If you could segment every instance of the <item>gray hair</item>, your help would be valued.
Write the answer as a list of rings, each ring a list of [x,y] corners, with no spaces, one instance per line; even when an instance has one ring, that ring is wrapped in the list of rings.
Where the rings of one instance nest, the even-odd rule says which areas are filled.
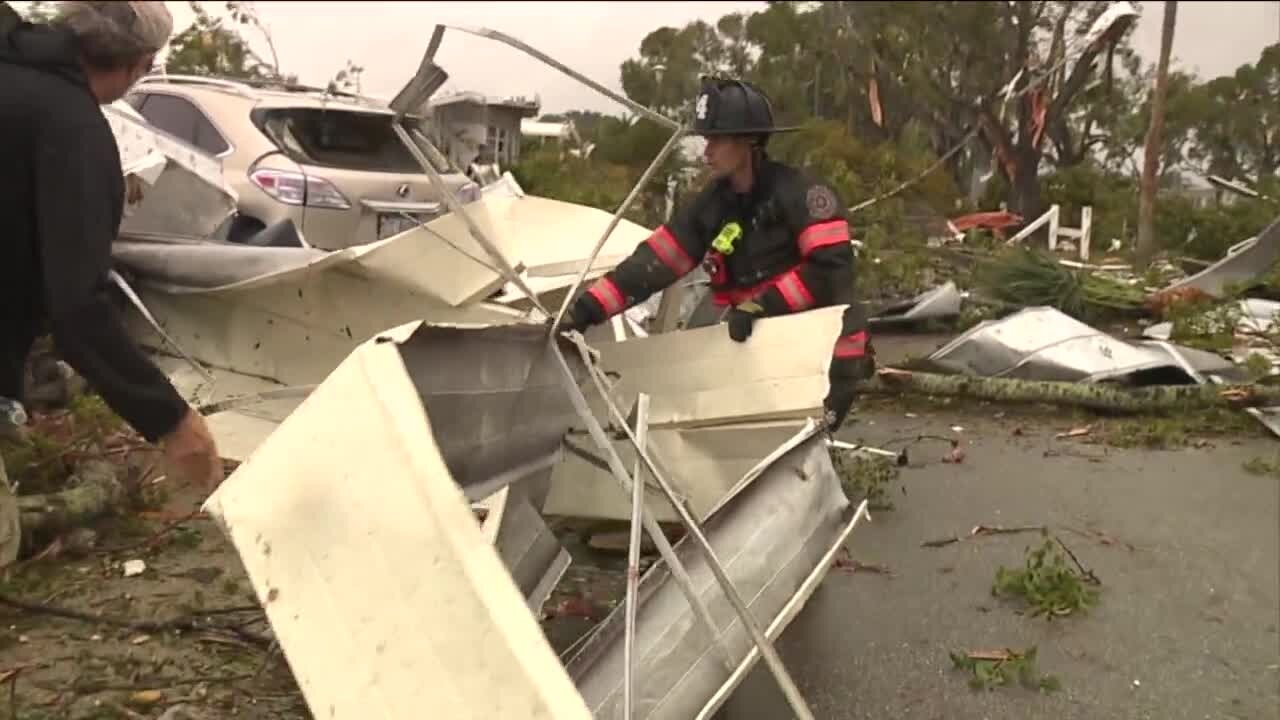
[[[134,64],[141,58],[159,51],[168,41],[173,28],[172,16],[162,1],[92,1],[79,0],[60,3],[53,23],[69,30],[76,38],[82,55],[89,64],[102,68],[117,68]]]

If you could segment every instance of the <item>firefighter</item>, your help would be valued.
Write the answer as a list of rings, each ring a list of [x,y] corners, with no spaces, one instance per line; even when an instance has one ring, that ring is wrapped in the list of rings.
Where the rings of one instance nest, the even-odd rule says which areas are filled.
[[[854,296],[854,257],[843,204],[829,184],[767,157],[766,144],[771,134],[795,129],[775,127],[770,103],[764,94],[750,83],[732,79],[704,78],[696,101],[693,133],[707,138],[705,157],[714,178],[689,205],[660,227],[623,262],[584,291],[566,314],[561,327],[580,332],[634,306],[677,281],[701,264],[710,276],[714,304],[726,310],[727,330],[734,341],[747,342],[756,318],[807,311],[814,308],[847,304],[840,335],[835,344],[830,374],[831,390],[825,401],[826,421],[832,431],[842,424],[853,399],[853,384],[872,375],[874,363],[865,317]]]

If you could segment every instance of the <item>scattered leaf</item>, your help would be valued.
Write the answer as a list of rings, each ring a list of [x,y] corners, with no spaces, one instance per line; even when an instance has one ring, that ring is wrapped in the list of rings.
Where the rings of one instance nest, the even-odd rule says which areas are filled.
[[[1055,434],[1055,439],[1063,439],[1081,437],[1089,435],[1092,431],[1092,425],[1084,426],[1073,428],[1064,433]]]
[[[164,697],[162,692],[158,690],[143,690],[132,693],[129,697],[128,704],[138,707],[148,707],[153,706],[163,701]]]
[[[130,644],[137,646],[149,642],[151,636],[143,634],[145,635],[139,635],[135,637],[130,640]]]
[[[123,564],[123,572],[125,577],[133,577],[142,574],[147,568],[146,564],[142,559],[127,560]]]

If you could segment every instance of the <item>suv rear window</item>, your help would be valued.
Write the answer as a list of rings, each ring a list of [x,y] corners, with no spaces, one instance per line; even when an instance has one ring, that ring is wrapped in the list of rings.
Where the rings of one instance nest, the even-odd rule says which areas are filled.
[[[422,173],[421,168],[390,126],[390,115],[318,108],[278,108],[254,113],[255,124],[290,158],[302,164],[362,171],[412,173]],[[441,166],[431,152],[423,151],[438,172],[447,173],[449,168]]]

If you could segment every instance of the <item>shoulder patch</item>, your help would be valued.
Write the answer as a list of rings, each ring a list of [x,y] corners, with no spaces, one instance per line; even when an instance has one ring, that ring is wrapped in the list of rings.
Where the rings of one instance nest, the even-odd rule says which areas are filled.
[[[825,185],[818,184],[810,187],[806,194],[806,207],[811,220],[825,220],[834,216],[838,203],[834,193]]]

